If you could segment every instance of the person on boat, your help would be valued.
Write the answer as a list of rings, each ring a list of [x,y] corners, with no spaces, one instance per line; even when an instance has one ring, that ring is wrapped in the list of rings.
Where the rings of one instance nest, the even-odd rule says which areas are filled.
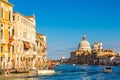
[[[48,70],[48,65],[45,65],[44,69],[47,70]]]
[[[54,62],[54,69],[56,69],[56,62]]]
[[[50,59],[49,64],[49,70],[52,70],[52,61]]]

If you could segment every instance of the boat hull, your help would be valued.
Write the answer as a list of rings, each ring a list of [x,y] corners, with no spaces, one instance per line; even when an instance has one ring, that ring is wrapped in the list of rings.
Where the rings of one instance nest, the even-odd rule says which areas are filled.
[[[53,70],[37,70],[38,75],[50,75],[55,73],[55,71]]]
[[[104,72],[112,72],[112,68],[108,66],[104,68]]]

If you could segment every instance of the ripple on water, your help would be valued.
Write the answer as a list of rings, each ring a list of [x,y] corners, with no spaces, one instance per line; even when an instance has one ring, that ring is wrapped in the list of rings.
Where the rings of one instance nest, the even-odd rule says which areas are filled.
[[[113,72],[109,73],[104,72],[103,70],[104,66],[100,66],[86,65],[88,66],[80,65],[73,66],[71,65],[59,65],[61,66],[57,66],[56,71],[56,73],[52,75],[48,75],[42,76],[44,75],[40,76],[41,75],[37,76],[30,76],[26,74],[17,75],[17,77],[6,79],[7,80],[120,80],[120,70],[119,66],[112,66]],[[1,77],[0,79],[1,80]]]

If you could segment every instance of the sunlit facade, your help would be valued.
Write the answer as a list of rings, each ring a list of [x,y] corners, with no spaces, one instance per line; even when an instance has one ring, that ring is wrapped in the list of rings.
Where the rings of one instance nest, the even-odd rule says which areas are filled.
[[[46,36],[42,34],[38,33],[36,33],[36,50],[37,54],[36,59],[36,64],[35,65],[37,68],[44,67],[46,62],[46,57],[47,53],[46,49],[47,45],[46,40]]]
[[[97,64],[104,65],[108,64],[113,65],[113,63],[117,65],[119,65],[120,63],[120,61],[116,61],[119,60],[120,56],[115,51],[111,49],[103,49],[103,45],[102,41],[98,42],[95,42],[91,50],[90,43],[86,40],[86,36],[83,36],[82,40],[78,47],[78,50],[76,50],[72,52],[71,51],[70,61],[71,63],[82,64]],[[111,58],[114,57],[114,58],[112,61]]]
[[[7,1],[9,0],[0,0],[0,68],[4,70],[9,70],[7,69],[12,67],[11,66],[12,56],[14,52],[14,47],[11,43],[10,45],[10,39],[14,34],[13,26],[12,21],[13,23],[12,19],[13,13],[13,5],[12,4]]]
[[[34,67],[34,59],[36,55],[36,41],[35,43],[36,37],[36,28],[35,17],[34,15],[30,16],[25,16],[22,14],[18,12],[14,12],[13,15],[13,25],[15,32],[14,39],[15,37],[14,42],[15,50],[14,54],[15,53],[13,57],[14,57],[14,62],[15,64],[13,65],[13,69],[17,69],[17,71],[24,71],[29,69],[27,68],[31,68]]]

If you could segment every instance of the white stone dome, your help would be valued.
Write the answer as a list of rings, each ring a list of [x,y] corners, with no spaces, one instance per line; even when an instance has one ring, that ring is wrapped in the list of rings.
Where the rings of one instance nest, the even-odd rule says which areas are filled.
[[[77,49],[84,51],[91,51],[90,43],[86,40],[86,36],[84,35],[81,42],[80,41],[79,48]]]

